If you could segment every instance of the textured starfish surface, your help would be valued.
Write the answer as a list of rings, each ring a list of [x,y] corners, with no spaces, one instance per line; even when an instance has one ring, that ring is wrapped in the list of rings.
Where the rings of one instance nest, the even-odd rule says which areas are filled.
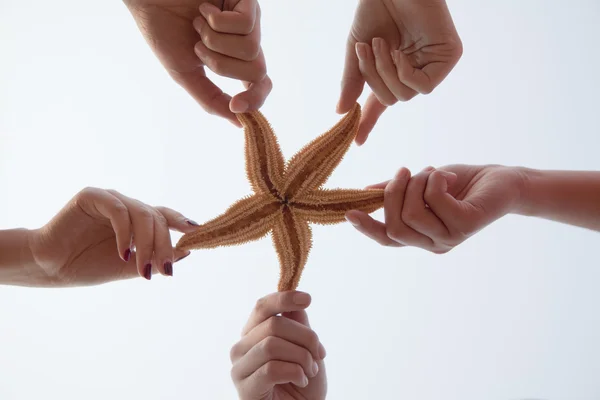
[[[254,194],[235,203],[221,215],[203,224],[196,231],[183,235],[176,247],[183,250],[202,249],[236,245],[259,239],[271,232],[273,241],[280,263],[279,291],[293,290],[297,287],[312,245],[312,237],[309,223],[324,224],[333,224],[345,221],[345,213],[350,210],[359,210],[370,213],[383,206],[384,192],[380,189],[355,190],[351,189],[322,189],[323,185],[340,162],[352,143],[357,131],[361,112],[358,103],[334,127],[305,146],[286,163],[274,132],[266,118],[258,111],[237,115],[244,128],[246,169]]]

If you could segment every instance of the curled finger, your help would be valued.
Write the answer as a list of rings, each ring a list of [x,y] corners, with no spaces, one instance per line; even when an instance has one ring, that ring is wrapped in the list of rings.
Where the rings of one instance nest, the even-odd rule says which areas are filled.
[[[127,206],[117,197],[108,191],[96,188],[86,188],[79,193],[75,198],[75,202],[84,212],[106,218],[110,221],[113,230],[115,234],[117,249],[120,258],[127,262],[130,260],[132,252],[131,246],[132,236],[132,231],[130,215]]]
[[[406,225],[402,218],[402,212],[404,205],[407,187],[411,178],[409,169],[402,168],[391,182],[385,187],[384,206],[385,222],[387,234],[389,238],[401,244],[408,246],[414,246],[428,249],[432,247],[433,243],[430,238],[418,232]]]
[[[214,31],[203,17],[199,16],[193,20],[193,25],[200,36],[203,44],[209,49],[220,54],[244,61],[253,61],[260,55],[260,32],[257,30],[247,35],[242,36],[238,35],[226,34]]]
[[[256,26],[260,21],[260,8],[256,0],[239,0],[233,10],[222,10],[206,1],[199,6],[199,10],[203,18],[206,19],[212,29],[217,32],[241,35],[247,35],[254,31]]]
[[[133,233],[133,241],[136,251],[136,262],[139,274],[147,280],[151,280],[154,254],[154,235],[155,211],[150,207],[138,201],[123,195],[115,191],[110,192],[127,206],[131,220]]]
[[[304,348],[281,338],[273,336],[269,336],[257,344],[240,359],[235,363],[232,369],[232,377],[238,380],[242,380],[250,376],[263,365],[272,360],[278,360],[297,364],[301,366],[306,376],[311,378],[317,375],[319,367],[309,352]]]
[[[230,103],[230,108],[233,113],[242,113],[251,110],[257,110],[261,108],[273,87],[272,82],[267,74],[260,82],[252,83],[246,83],[247,90],[233,97]]]
[[[389,90],[380,76],[376,68],[375,59],[371,46],[365,43],[359,43],[356,44],[356,51],[359,61],[359,68],[365,80],[381,104],[388,106],[395,104],[397,100],[393,93]]]
[[[272,360],[262,366],[250,376],[242,381],[238,385],[238,390],[243,393],[253,394],[258,398],[272,389],[276,385],[286,384],[290,383],[298,387],[306,387],[309,382],[308,378],[305,374],[301,366],[297,364],[283,361]]]
[[[249,62],[240,60],[221,54],[209,49],[201,40],[195,44],[194,50],[196,54],[203,63],[214,72],[222,76],[244,81],[253,82],[260,82],[266,75],[266,65],[263,53],[261,49],[257,58]]]
[[[410,88],[401,82],[398,77],[398,73],[396,67],[392,58],[392,54],[386,41],[380,38],[374,38],[372,42],[373,51],[375,58],[375,64],[378,73],[389,90],[393,93],[397,100],[402,101],[408,101],[418,94],[416,91]]]
[[[426,187],[431,174],[435,171],[433,167],[429,167],[412,177],[408,183],[402,210],[402,219],[406,225],[418,232],[430,238],[435,246],[444,248],[449,236],[449,232],[447,228],[444,224],[433,212],[426,204],[424,199]]]
[[[310,305],[311,299],[310,294],[297,291],[287,291],[285,292],[278,292],[270,294],[258,300],[243,330],[242,335],[245,335],[260,324],[272,317],[284,312],[298,311],[306,308]]]

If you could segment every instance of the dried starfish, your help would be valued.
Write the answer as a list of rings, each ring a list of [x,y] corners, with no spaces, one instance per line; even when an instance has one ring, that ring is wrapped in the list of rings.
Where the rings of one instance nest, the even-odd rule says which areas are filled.
[[[240,244],[260,239],[271,232],[280,263],[279,291],[293,290],[297,287],[312,244],[310,223],[323,224],[343,223],[347,210],[359,210],[370,213],[383,206],[383,190],[321,189],[323,185],[340,162],[352,143],[357,131],[361,112],[357,105],[330,130],[314,140],[294,155],[286,165],[275,134],[266,118],[258,111],[238,114],[238,118],[244,127],[246,169],[254,194],[235,203],[220,216],[202,225],[195,231],[184,235],[177,244],[177,248],[185,250],[213,248]]]

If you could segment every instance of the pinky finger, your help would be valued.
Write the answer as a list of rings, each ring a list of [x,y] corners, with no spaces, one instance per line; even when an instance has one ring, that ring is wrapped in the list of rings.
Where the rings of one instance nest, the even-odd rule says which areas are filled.
[[[275,385],[291,383],[299,387],[305,387],[309,384],[308,379],[300,365],[294,363],[272,360],[262,366],[251,375],[242,381],[243,391],[247,393],[251,393],[259,396],[271,390]]]
[[[387,234],[386,226],[381,222],[374,219],[364,212],[354,210],[348,212],[346,215],[346,219],[360,232],[366,236],[374,240],[383,246],[392,247],[403,247],[403,245],[389,238]]]

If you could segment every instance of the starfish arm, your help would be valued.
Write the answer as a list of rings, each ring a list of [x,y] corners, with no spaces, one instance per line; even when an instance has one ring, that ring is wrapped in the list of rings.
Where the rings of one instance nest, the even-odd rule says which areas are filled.
[[[339,223],[345,221],[345,213],[351,210],[359,210],[368,213],[374,212],[383,206],[384,202],[384,189],[378,189],[356,190],[348,189],[320,189],[308,193],[295,200],[293,205],[295,213],[302,218],[309,222],[326,225]]]
[[[232,205],[226,212],[202,225],[196,231],[183,235],[175,247],[184,250],[203,249],[235,245],[257,240],[266,235],[272,228],[281,209],[282,205],[274,200],[271,195],[256,195],[240,200]]]
[[[298,152],[288,163],[285,173],[284,193],[290,201],[307,192],[317,189],[323,185],[340,162],[350,146],[357,132],[361,115],[360,105],[356,104],[353,109],[340,120],[334,127],[324,134],[318,137]]]
[[[258,111],[253,111],[248,113],[238,114],[237,116],[239,120],[244,127],[245,137],[245,152],[247,176],[255,193],[278,195],[281,192],[284,168],[285,162],[278,141],[272,128],[266,118]]]
[[[280,277],[278,285],[278,291],[287,291],[296,289],[298,285],[305,265],[312,245],[312,235],[310,227],[306,221],[298,216],[293,210],[288,207],[284,207],[282,212],[276,222],[273,229],[273,242],[278,255],[280,266]]]

